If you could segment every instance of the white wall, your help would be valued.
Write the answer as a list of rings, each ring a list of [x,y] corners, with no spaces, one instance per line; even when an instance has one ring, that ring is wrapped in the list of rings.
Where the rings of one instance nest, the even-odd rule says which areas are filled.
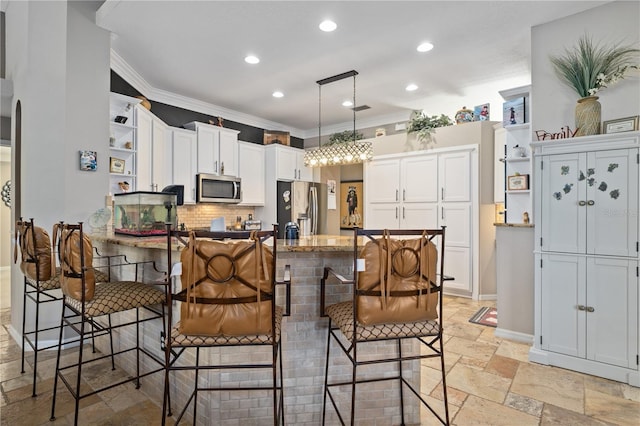
[[[561,55],[566,48],[575,46],[579,38],[586,33],[592,37],[594,41],[610,45],[614,43],[633,44],[638,47],[640,43],[640,1],[616,1],[566,18],[532,27],[532,111],[531,120],[534,139],[536,130],[545,130],[549,132],[560,132],[561,127],[568,125],[575,131],[574,114],[576,102],[579,97],[575,91],[560,80],[555,73],[549,60],[549,55]],[[636,71],[633,75],[598,93],[599,99],[602,106],[602,121],[640,114],[640,73]]]
[[[107,153],[110,64],[109,48],[110,42],[109,33],[92,23],[91,3],[85,2],[12,2],[7,5],[7,78],[12,80],[14,85],[13,109],[19,99],[22,105],[21,182],[22,205],[18,207],[24,217],[33,217],[38,225],[50,230],[54,223],[63,220],[68,222],[85,221],[93,211],[102,206],[108,183],[108,157]],[[12,271],[12,322],[14,330],[21,330],[20,320],[22,313],[22,276],[15,265]],[[79,167],[79,153],[81,149],[97,150],[98,154],[98,172],[80,172]],[[59,322],[59,313],[52,309],[46,312],[44,322],[50,324]]]

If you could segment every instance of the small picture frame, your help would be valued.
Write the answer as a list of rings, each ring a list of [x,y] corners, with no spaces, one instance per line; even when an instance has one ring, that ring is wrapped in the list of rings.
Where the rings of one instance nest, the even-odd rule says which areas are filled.
[[[97,171],[97,155],[96,151],[84,150],[79,151],[80,157],[80,170],[85,171]]]
[[[639,130],[639,116],[632,116],[624,118],[605,121],[604,120],[602,128],[604,134],[620,133],[634,131]]]
[[[528,190],[529,188],[529,175],[526,174],[522,175],[513,175],[507,177],[507,191]]]
[[[114,121],[117,123],[121,124],[125,124],[128,119],[128,117],[119,115],[117,116],[116,116]]]
[[[110,173],[124,174],[125,168],[125,160],[116,158],[114,157],[110,157]]]
[[[525,97],[520,97],[515,99],[507,101],[503,103],[503,127],[514,125],[523,124],[526,122],[525,107],[526,107],[525,103],[526,99]]]
[[[474,121],[489,121],[490,119],[490,106],[489,102],[484,104],[480,105],[474,107]]]

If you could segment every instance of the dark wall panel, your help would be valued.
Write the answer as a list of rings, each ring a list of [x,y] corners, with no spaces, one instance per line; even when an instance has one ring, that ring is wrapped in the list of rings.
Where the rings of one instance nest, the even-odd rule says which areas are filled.
[[[212,116],[166,104],[150,100],[151,106],[151,111],[159,118],[169,125],[175,127],[183,127],[184,124],[193,121],[197,121],[207,123],[211,120],[217,124],[217,117]],[[224,119],[223,127],[240,131],[238,138],[243,141],[259,144],[263,144],[263,139],[264,129]],[[112,70],[111,73],[111,91],[133,97],[141,95],[140,93],[121,77]],[[291,147],[304,148],[304,142],[302,138],[291,137]]]

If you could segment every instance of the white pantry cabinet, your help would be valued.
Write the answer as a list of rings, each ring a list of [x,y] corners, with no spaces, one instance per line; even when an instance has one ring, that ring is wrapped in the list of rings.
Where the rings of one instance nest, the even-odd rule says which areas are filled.
[[[446,282],[447,291],[453,291],[465,295],[471,295],[473,282],[472,263],[473,200],[477,198],[472,187],[471,176],[473,170],[477,170],[477,165],[472,164],[473,147],[465,146],[454,148],[380,156],[365,164],[364,172],[365,190],[365,227],[372,229],[411,229],[447,227],[446,235],[445,274],[453,276],[455,280]]]
[[[110,93],[110,123],[109,160],[107,164],[109,168],[109,194],[123,193],[118,183],[125,181],[129,183],[130,191],[136,190],[136,155],[137,151],[135,117],[134,116],[134,108],[141,100],[116,93]]]
[[[239,131],[234,130],[199,122],[190,122],[183,125],[185,129],[194,130],[197,134],[197,173],[238,177],[238,137]]]
[[[620,134],[599,135],[546,142],[532,143],[534,154],[534,207],[536,215],[535,240],[535,339],[530,354],[531,361],[558,366],[640,386],[639,357],[639,276],[638,232],[640,137],[638,131]]]

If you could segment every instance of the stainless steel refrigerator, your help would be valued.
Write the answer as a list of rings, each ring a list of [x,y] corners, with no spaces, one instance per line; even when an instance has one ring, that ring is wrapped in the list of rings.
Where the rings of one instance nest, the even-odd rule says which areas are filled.
[[[277,181],[277,222],[279,226],[278,238],[283,238],[286,223],[291,222],[298,223],[299,215],[306,215],[309,219],[310,231],[311,235],[327,234],[327,184],[297,181],[293,182]]]

